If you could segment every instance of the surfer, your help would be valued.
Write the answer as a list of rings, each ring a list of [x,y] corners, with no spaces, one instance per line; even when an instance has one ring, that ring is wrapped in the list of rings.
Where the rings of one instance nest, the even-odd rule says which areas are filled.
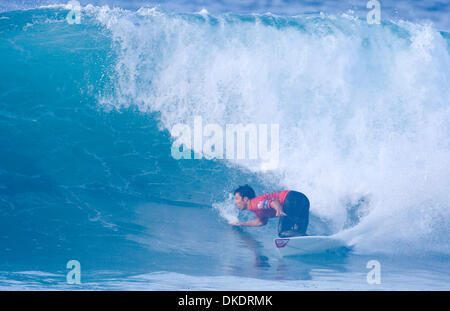
[[[308,198],[302,193],[290,190],[285,190],[278,192],[268,194],[264,194],[256,197],[254,190],[248,185],[240,186],[234,191],[235,203],[240,210],[248,210],[255,213],[256,218],[246,222],[235,222],[230,224],[234,226],[262,226],[267,223],[269,218],[280,217],[278,227],[278,236],[283,237],[302,236],[306,235],[306,231],[309,219],[309,210],[310,204]]]

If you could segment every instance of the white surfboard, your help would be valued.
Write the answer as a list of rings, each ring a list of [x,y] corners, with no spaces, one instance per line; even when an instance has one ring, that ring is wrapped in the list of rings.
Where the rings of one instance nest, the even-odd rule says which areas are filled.
[[[276,238],[274,241],[277,248],[282,256],[301,255],[322,253],[328,250],[338,249],[338,248],[346,246],[345,242],[340,239],[336,238],[332,236],[298,236],[300,237],[280,238]]]

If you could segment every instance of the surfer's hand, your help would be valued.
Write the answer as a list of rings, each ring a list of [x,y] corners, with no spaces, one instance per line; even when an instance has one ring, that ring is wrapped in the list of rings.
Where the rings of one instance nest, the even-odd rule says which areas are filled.
[[[230,225],[235,226],[240,226],[240,223],[238,222],[233,222],[231,223],[230,224]]]
[[[270,205],[271,208],[275,209],[277,218],[278,217],[283,216],[288,216],[282,211],[282,207],[280,203],[276,200],[275,200],[271,202]]]
[[[277,218],[278,217],[283,216],[288,216],[281,210],[277,210],[276,213]]]

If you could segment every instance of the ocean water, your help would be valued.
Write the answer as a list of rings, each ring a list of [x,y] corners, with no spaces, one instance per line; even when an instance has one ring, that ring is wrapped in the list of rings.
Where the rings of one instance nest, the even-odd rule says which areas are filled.
[[[381,24],[367,24],[365,1],[179,1],[168,2],[81,1],[80,23],[69,23],[66,18],[74,7],[58,1],[0,1],[0,290],[92,289],[111,290],[450,290],[450,65],[449,4],[443,1],[381,1]],[[252,218],[251,213],[238,213],[230,193],[239,184],[250,183],[258,194],[292,188],[306,194],[311,202],[310,235],[339,235],[349,247],[316,255],[281,258],[273,245],[278,219],[273,219],[263,228],[232,228],[229,221]],[[204,123],[222,125],[239,123],[280,124],[278,168],[268,171],[261,160],[173,159],[171,127],[179,123],[192,125],[195,116],[201,116]],[[81,284],[68,284],[69,260],[80,262]],[[373,259],[380,264],[380,284],[368,282]]]

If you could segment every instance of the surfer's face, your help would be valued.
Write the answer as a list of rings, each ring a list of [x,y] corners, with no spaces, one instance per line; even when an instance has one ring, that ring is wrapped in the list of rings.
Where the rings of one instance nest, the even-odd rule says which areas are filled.
[[[235,196],[235,203],[237,207],[241,210],[245,209],[247,207],[247,203],[248,199],[247,197],[243,198],[241,196],[239,193],[236,193]]]

